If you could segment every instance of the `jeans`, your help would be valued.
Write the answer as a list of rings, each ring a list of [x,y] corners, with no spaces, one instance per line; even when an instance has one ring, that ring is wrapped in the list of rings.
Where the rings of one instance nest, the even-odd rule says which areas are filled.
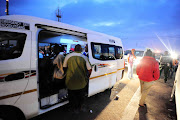
[[[128,73],[127,74],[129,79],[133,78],[133,65],[128,64]]]

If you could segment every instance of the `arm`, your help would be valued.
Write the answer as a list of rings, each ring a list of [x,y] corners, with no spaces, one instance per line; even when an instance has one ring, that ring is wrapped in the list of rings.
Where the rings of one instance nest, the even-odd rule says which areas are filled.
[[[64,74],[66,74],[68,65],[67,66],[67,62],[68,58],[66,56],[63,63],[63,66]]]
[[[92,68],[89,60],[86,56],[85,61],[86,59],[86,67],[88,71],[88,76],[89,78],[92,72]]]
[[[92,69],[88,70],[88,78],[89,78],[92,72]]]
[[[129,53],[127,58],[128,64],[129,62],[129,57],[130,57]]]
[[[153,75],[155,80],[158,80],[160,76],[159,66],[158,62],[156,62],[154,68]]]
[[[67,70],[67,67],[63,67],[64,74],[66,74]]]
[[[136,70],[137,75],[139,75],[140,67],[141,67],[141,63],[137,65]]]

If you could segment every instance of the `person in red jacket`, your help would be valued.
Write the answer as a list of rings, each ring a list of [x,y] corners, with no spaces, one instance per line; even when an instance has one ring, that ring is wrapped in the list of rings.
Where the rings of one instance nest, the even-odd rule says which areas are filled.
[[[159,69],[159,65],[158,63],[152,55],[153,55],[152,51],[149,49],[146,50],[148,51],[145,51],[144,57],[142,59],[140,63],[140,65],[139,63],[136,69],[136,72],[140,80],[141,92],[141,98],[139,102],[139,106],[141,107],[145,107],[146,106],[145,101],[146,98],[151,86],[153,85],[154,81],[159,79],[160,73]]]

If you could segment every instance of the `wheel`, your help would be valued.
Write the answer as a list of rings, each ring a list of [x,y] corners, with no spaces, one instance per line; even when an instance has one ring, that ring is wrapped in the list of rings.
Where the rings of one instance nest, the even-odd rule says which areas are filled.
[[[17,108],[10,106],[0,106],[0,120],[25,120],[25,117],[23,113]]]

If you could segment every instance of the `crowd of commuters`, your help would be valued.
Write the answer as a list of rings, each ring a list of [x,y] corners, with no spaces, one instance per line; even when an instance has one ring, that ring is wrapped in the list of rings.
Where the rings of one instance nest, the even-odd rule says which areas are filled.
[[[160,76],[164,70],[164,82],[166,83],[169,77],[170,80],[171,78],[172,80],[173,75],[176,71],[178,67],[178,60],[176,58],[172,58],[168,53],[169,52],[165,51],[164,55],[160,57]]]
[[[63,47],[56,44],[53,48],[54,55],[54,59],[53,63],[56,67],[54,69],[54,79],[64,79],[64,83],[63,83],[66,87],[68,91],[68,95],[69,103],[73,111],[77,113],[81,111],[84,111],[84,107],[83,104],[87,96],[87,92],[89,80],[92,70],[91,65],[88,59],[88,47],[86,44],[84,52],[82,54],[82,49],[81,45],[77,44],[73,50],[71,49],[70,53],[65,56],[63,54],[64,49]],[[163,70],[164,70],[165,82],[166,82],[168,77],[172,78],[173,75],[176,71],[177,63],[178,65],[177,60],[173,60],[164,65],[163,66],[162,62],[160,58],[160,66],[159,63],[155,58],[155,56],[152,51],[151,49],[147,49],[144,53],[144,57],[142,58],[140,63],[137,65],[136,70],[140,83],[141,91],[141,97],[139,101],[139,105],[140,107],[144,107],[146,106],[145,101],[146,98],[148,93],[149,92],[151,87],[154,83],[154,81],[158,80]],[[133,63],[136,58],[135,54],[134,56],[135,49],[132,49],[130,53],[128,55],[128,80],[133,79]]]
[[[148,93],[149,92],[151,87],[154,83],[154,81],[158,80],[161,75],[162,71],[164,71],[164,82],[166,83],[168,79],[172,79],[173,75],[176,71],[178,66],[178,60],[170,57],[167,51],[165,51],[164,56],[166,57],[161,56],[160,61],[159,63],[155,58],[155,54],[154,54],[151,49],[147,49],[144,53],[144,57],[142,58],[140,62],[137,66],[136,68],[136,72],[140,81],[141,93],[141,97],[139,102],[139,106],[141,107],[145,107],[146,106],[145,101],[146,98]],[[128,56],[128,73],[127,75],[128,79],[132,79],[133,77],[133,62],[135,61],[136,57],[134,54],[135,49],[132,49]]]

